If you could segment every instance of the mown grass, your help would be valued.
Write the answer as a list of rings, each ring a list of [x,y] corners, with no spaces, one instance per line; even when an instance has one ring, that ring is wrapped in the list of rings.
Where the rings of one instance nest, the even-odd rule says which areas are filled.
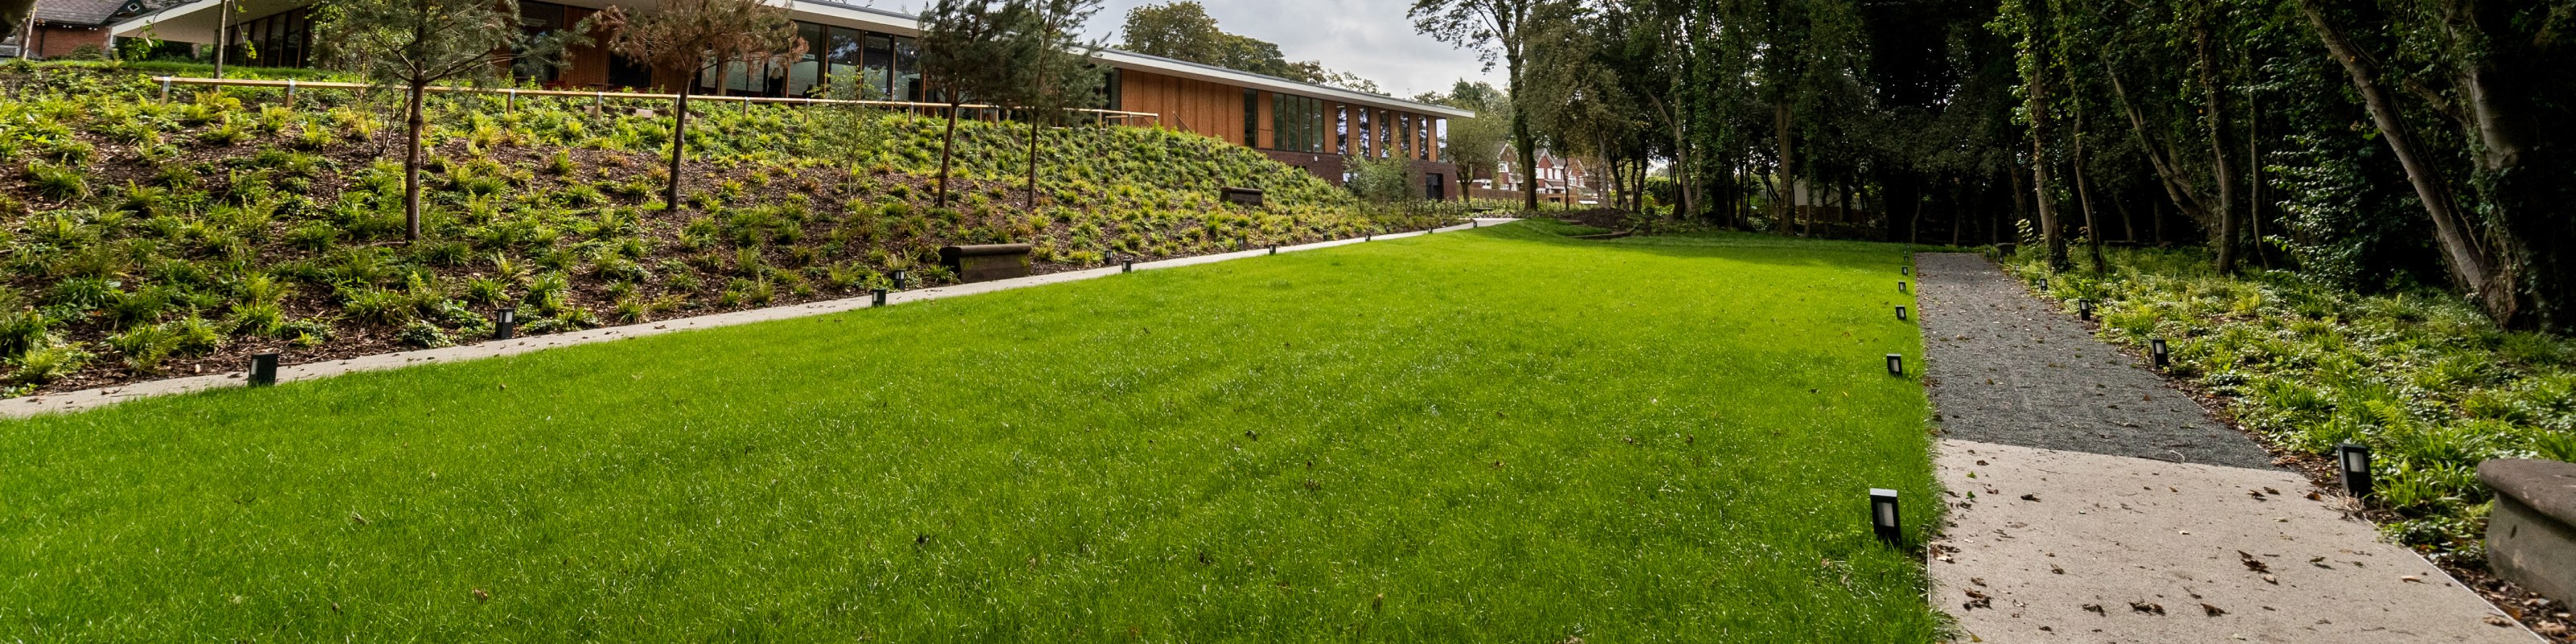
[[[245,390],[218,391],[0,425],[0,639],[45,640],[317,640],[1430,641],[1928,641],[1935,631],[1918,556],[1875,544],[1865,524],[1865,488],[1894,487],[1912,502],[1905,527],[1918,543],[1936,521],[1922,388],[1882,371],[1882,353],[1920,354],[1916,328],[1891,320],[1895,247],[1728,238],[1601,245],[1505,226],[819,317]]]

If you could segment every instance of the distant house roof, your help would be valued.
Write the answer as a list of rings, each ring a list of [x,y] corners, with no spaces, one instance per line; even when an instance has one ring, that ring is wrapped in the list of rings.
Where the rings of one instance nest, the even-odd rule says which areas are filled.
[[[151,3],[140,0],[38,0],[32,14],[36,19],[47,23],[92,26],[102,25],[120,14],[141,12],[154,7]]]

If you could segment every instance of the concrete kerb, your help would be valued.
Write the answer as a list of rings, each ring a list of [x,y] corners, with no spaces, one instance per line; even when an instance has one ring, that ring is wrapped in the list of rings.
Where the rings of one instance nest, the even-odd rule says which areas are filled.
[[[279,383],[314,380],[352,373],[397,369],[409,366],[510,356],[550,349],[691,330],[715,328],[836,313],[870,308],[871,296],[858,297],[758,309],[440,348],[370,355],[347,359],[282,366],[277,373]],[[180,394],[246,385],[245,372],[236,371],[0,400],[0,418],[24,418],[41,414],[85,411],[141,398]],[[917,289],[889,294],[888,305],[994,292],[1120,275],[1120,266],[1107,267],[975,283]],[[1264,249],[1136,263],[1137,270],[1174,268],[1268,255]],[[1279,247],[1280,252],[1315,250],[1365,242],[1357,238]],[[1514,218],[1477,218],[1480,225],[1511,223]],[[1422,235],[1419,231],[1375,236],[1382,240]],[[1470,229],[1471,224],[1440,228],[1443,232]]]

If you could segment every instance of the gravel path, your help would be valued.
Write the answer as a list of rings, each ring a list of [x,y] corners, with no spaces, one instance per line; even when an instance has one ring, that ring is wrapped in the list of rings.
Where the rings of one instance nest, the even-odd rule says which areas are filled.
[[[1984,256],[1963,253],[1916,254],[1920,284],[1919,303],[1927,348],[1928,384],[1947,436],[1964,440],[2180,462],[2254,468],[2272,468],[2269,453],[2242,434],[2213,419],[2207,410],[2136,360],[2094,339],[2082,321],[2050,310]]]

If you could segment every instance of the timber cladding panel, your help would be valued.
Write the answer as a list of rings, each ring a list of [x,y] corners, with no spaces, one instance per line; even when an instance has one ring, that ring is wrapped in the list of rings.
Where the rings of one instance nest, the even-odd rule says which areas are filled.
[[[1126,70],[1121,73],[1121,110],[1159,113],[1164,126],[1222,139],[1238,145],[1254,146],[1254,142],[1243,141],[1244,103],[1241,87]]]

